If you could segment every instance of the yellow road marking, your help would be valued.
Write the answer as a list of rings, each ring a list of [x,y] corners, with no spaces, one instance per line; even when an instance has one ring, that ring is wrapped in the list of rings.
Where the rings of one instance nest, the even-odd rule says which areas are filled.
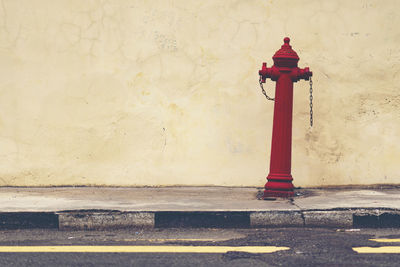
[[[240,247],[218,246],[0,246],[0,252],[65,252],[88,253],[92,252],[101,253],[224,253],[231,251],[254,253],[272,253],[278,251],[291,249],[288,247],[262,246],[244,246]]]
[[[382,247],[357,247],[351,248],[355,251],[359,253],[400,253],[400,246],[384,246]]]
[[[400,242],[400,239],[370,239],[368,240],[378,242],[391,243],[395,243]]]

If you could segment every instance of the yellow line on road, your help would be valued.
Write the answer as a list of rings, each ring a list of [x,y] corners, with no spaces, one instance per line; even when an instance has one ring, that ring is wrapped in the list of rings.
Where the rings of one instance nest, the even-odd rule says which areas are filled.
[[[400,246],[384,246],[382,247],[357,247],[351,248],[355,251],[359,253],[400,253]]]
[[[400,239],[370,239],[368,240],[378,242],[391,243],[395,243],[400,242]]]
[[[224,253],[231,251],[254,253],[271,253],[291,249],[288,247],[262,246],[243,246],[239,247],[219,246],[0,246],[0,252],[63,252],[86,253]]]

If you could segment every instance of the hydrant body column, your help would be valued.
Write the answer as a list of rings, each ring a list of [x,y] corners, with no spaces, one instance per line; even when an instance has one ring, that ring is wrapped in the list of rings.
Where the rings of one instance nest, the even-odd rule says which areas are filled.
[[[265,186],[264,197],[289,197],[294,196],[291,171],[291,154],[292,132],[293,96],[293,83],[301,79],[308,80],[312,75],[308,68],[300,69],[297,66],[299,58],[289,45],[290,39],[286,37],[282,46],[273,56],[274,64],[271,68],[267,68],[265,62],[259,73],[263,83],[267,77],[276,82],[275,101],[274,108],[273,127],[270,162],[270,171],[267,177],[268,181]]]
[[[293,95],[293,83],[289,73],[282,73],[279,77],[276,84],[276,90],[274,110],[273,127],[271,149],[270,172],[267,178],[268,181],[265,187],[269,196],[281,196],[282,194],[293,195],[293,188],[291,172],[291,157],[292,123]]]

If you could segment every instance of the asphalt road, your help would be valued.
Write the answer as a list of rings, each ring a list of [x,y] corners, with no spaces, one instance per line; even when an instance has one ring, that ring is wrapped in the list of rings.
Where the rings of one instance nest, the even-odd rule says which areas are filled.
[[[75,231],[71,232],[52,230],[14,230],[0,231],[0,251],[14,251],[12,252],[0,252],[0,266],[209,266],[365,266],[400,266],[400,229],[338,229],[277,228],[273,229],[169,229],[102,231]],[[25,245],[38,251],[46,251],[63,247],[77,251],[100,250],[104,252],[15,252],[26,249]],[[255,248],[266,247],[279,250],[271,253],[254,253],[235,251],[236,247]],[[359,247],[369,247],[367,252],[373,252],[376,247],[393,253],[358,253],[353,249]],[[225,252],[215,253],[196,253],[197,249],[213,250],[216,245],[219,249],[223,247],[229,247]],[[116,249],[133,249],[138,252],[106,252]],[[149,251],[172,250],[176,252],[149,252],[143,253],[144,248]],[[183,252],[189,248],[192,252]]]

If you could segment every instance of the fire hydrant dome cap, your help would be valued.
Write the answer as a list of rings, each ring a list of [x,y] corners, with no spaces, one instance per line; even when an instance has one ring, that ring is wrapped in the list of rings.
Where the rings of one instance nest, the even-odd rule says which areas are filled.
[[[297,54],[292,48],[289,43],[290,43],[290,38],[286,37],[285,39],[284,37],[284,43],[279,50],[275,53],[273,57],[274,63],[276,67],[288,67],[290,68],[297,67],[297,63],[299,60],[299,58]]]

